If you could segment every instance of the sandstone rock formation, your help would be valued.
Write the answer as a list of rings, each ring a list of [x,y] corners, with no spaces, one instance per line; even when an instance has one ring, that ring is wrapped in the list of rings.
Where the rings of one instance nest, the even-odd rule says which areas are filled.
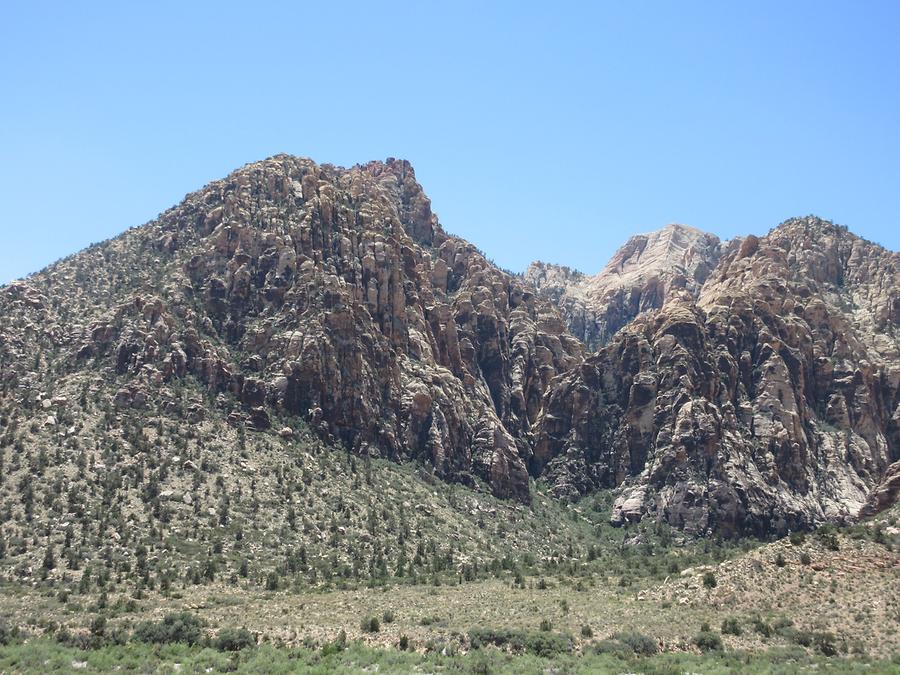
[[[533,265],[524,280],[500,271],[470,244],[443,231],[408,162],[391,159],[343,169],[283,154],[245,167],[191,195],[159,218],[0,289],[0,404],[16,418],[0,436],[11,447],[23,427],[60,440],[74,453],[83,424],[135,434],[131,420],[162,416],[188,426],[211,418],[288,443],[306,427],[360,455],[419,460],[442,478],[472,484],[478,476],[499,496],[528,501],[530,476],[544,478],[559,497],[575,497],[603,487],[618,490],[612,518],[617,524],[650,516],[693,533],[774,532],[848,518],[897,494],[886,468],[900,457],[900,256],[816,218],[791,219],[765,236],[725,243],[683,225],[632,238],[596,278],[546,265]],[[592,355],[566,325],[588,344],[602,346]]]
[[[890,465],[886,471],[880,483],[870,492],[866,501],[858,513],[859,517],[870,517],[888,509],[900,500],[900,460]]]
[[[900,457],[900,351],[900,256],[814,217],[789,220],[762,238],[749,237],[723,257],[695,296],[686,289],[669,293],[659,310],[641,315],[580,366],[556,378],[536,425],[536,446],[531,470],[545,472],[560,494],[579,494],[598,487],[626,485],[613,510],[614,523],[637,519],[647,514],[693,532],[778,531],[848,518],[857,513],[889,464]]]
[[[618,330],[643,311],[660,308],[671,290],[682,289],[696,296],[721,255],[722,245],[716,236],[682,225],[672,224],[659,231],[633,236],[617,251],[600,273],[591,276],[560,266],[534,261],[525,274],[525,279],[559,307],[571,332],[591,347],[601,346]]]
[[[433,465],[440,476],[466,482],[475,474],[488,481],[497,495],[527,500],[531,428],[550,380],[579,361],[583,347],[568,333],[554,308],[527,285],[495,268],[470,244],[443,232],[408,162],[394,160],[341,169],[293,157],[279,156],[245,167],[195,193],[155,221],[0,290],[0,316],[15,317],[0,337],[4,391],[27,399],[38,367],[33,354],[53,353],[54,367],[66,374],[80,369],[101,372],[115,407],[176,409],[170,386],[184,381],[198,381],[231,423],[262,432],[274,424],[272,417],[305,417],[323,436],[338,440],[357,453],[421,459]]]

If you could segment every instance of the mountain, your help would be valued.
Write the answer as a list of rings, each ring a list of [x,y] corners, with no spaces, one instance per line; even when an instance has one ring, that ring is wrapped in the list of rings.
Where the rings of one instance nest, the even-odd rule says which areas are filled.
[[[154,221],[0,290],[0,314],[6,318],[0,337],[0,356],[3,360],[2,395],[16,417],[29,418],[46,408],[41,425],[66,435],[62,416],[50,414],[58,405],[74,412],[88,391],[118,409],[135,408],[192,419],[214,414],[257,431],[268,430],[273,416],[307,420],[327,440],[340,443],[362,455],[421,460],[433,466],[440,477],[470,483],[475,475],[489,482],[496,495],[527,501],[531,426],[550,380],[580,360],[583,346],[567,333],[555,310],[524,283],[492,266],[471,244],[443,232],[408,162],[391,160],[343,169],[283,155],[247,166],[193,194]],[[195,384],[196,400],[184,407],[171,390],[174,384]]]
[[[443,231],[408,161],[390,159],[345,169],[281,154],[242,168],[188,196],[156,219],[0,289],[0,472],[2,535],[19,542],[56,540],[52,523],[77,518],[92,538],[125,521],[158,535],[164,522],[184,533],[197,513],[229,522],[236,505],[265,504],[243,520],[258,531],[262,549],[283,535],[287,511],[305,513],[293,487],[337,480],[338,473],[304,468],[303,453],[346,452],[352,461],[419,462],[428,480],[438,477],[526,505],[535,495],[532,478],[561,498],[576,499],[598,490],[617,490],[610,517],[617,525],[648,517],[695,534],[766,534],[851,519],[864,508],[881,509],[897,492],[887,467],[900,459],[899,256],[816,217],[792,219],[764,236],[727,242],[682,225],[631,238],[597,277],[536,263],[523,278],[499,270],[471,244]],[[303,529],[328,538],[329,524]],[[343,495],[332,507],[345,511]]]
[[[855,517],[892,462],[900,459],[900,332],[900,256],[818,218],[790,219],[760,239],[751,235],[727,249],[699,287],[670,285],[658,310],[641,313],[580,365],[555,379],[536,424],[533,469],[548,477],[559,495],[581,494],[601,487],[626,486],[613,507],[613,521],[622,522],[648,515],[693,532],[782,532]]]
[[[642,312],[660,308],[671,289],[683,289],[695,296],[721,256],[722,244],[717,237],[683,225],[672,224],[659,231],[633,236],[617,251],[600,273],[591,277],[565,267],[538,262],[531,263],[524,278],[559,307],[571,332],[589,346],[594,347],[606,343],[613,334]]]

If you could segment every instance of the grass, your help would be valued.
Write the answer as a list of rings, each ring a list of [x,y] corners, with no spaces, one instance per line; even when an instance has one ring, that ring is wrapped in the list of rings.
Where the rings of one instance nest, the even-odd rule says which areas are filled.
[[[691,672],[712,675],[722,673],[780,673],[806,670],[831,673],[893,673],[900,667],[900,656],[890,660],[845,659],[810,656],[799,650],[779,650],[757,655],[742,652],[695,654],[685,653],[642,656],[605,653],[556,653],[551,656],[513,654],[491,647],[473,649],[465,653],[449,653],[440,644],[428,651],[414,652],[375,648],[352,641],[336,652],[308,647],[291,648],[263,645],[229,653],[206,647],[180,644],[152,645],[131,642],[92,650],[81,650],[47,639],[35,639],[0,647],[0,671],[26,673],[70,672],[100,673],[113,671],[128,673],[206,673],[210,672],[273,673],[445,672],[450,673],[609,673],[634,672],[666,674]]]

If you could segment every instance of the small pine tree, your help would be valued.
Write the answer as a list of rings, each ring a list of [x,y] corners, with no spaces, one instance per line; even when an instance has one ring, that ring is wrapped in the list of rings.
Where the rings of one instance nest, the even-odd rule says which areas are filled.
[[[48,544],[42,564],[42,568],[49,571],[56,567],[56,563],[55,559],[54,548],[52,544]]]

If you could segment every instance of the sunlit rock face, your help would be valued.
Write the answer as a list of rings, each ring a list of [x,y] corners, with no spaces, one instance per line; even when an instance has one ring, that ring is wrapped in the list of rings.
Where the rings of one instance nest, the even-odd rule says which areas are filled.
[[[86,419],[112,429],[129,417],[164,416],[186,426],[216,416],[245,431],[289,440],[301,419],[320,436],[361,455],[420,461],[439,477],[473,485],[483,480],[496,495],[528,502],[531,477],[547,481],[556,495],[569,499],[604,487],[617,489],[612,518],[617,524],[650,517],[694,533],[783,532],[882,508],[897,496],[896,463],[900,458],[900,335],[900,262],[897,255],[816,218],[791,219],[766,235],[726,242],[682,225],[631,238],[597,277],[536,263],[523,278],[507,274],[488,261],[473,245],[443,231],[409,163],[393,159],[344,169],[282,154],[244,167],[196,192],[157,219],[54,264],[31,277],[0,288],[0,404],[21,425],[72,440]]]
[[[613,256],[602,271],[592,277],[565,267],[538,262],[532,263],[525,274],[525,279],[543,295],[557,304],[571,332],[591,348],[606,344],[612,335],[642,312],[660,308],[671,290],[684,290],[695,296],[721,256],[722,245],[718,237],[687,226],[674,224],[655,232],[633,236]]]
[[[545,474],[560,495],[575,495],[600,487],[624,486],[612,512],[614,523],[638,519],[647,514],[692,532],[781,532],[856,515],[891,463],[900,457],[898,386],[900,379],[898,328],[900,324],[900,256],[813,217],[789,220],[762,238],[750,237],[730,244],[698,290],[669,287],[660,309],[640,314],[595,354],[554,381],[535,427],[535,452],[531,469]]]
[[[567,332],[554,307],[526,284],[494,267],[471,244],[443,232],[408,162],[391,160],[342,169],[290,156],[279,156],[245,167],[191,195],[156,220],[1,290],[0,309],[4,317],[19,316],[19,326],[6,324],[2,342],[6,389],[29,386],[29,355],[47,346],[65,351],[61,369],[93,369],[105,377],[114,407],[173,408],[172,386],[188,379],[200,382],[217,404],[212,412],[202,404],[190,414],[223,414],[234,424],[265,432],[274,416],[301,416],[324,436],[338,440],[355,452],[398,459],[417,458],[433,466],[439,476],[464,482],[482,477],[497,495],[527,500],[532,426],[551,378],[580,361],[583,346]]]

